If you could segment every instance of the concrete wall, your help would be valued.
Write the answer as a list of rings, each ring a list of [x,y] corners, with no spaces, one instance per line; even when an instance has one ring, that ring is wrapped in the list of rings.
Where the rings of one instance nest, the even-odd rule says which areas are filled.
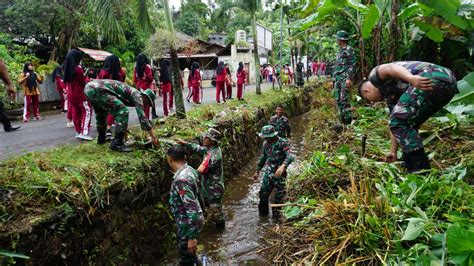
[[[253,55],[252,50],[249,50],[244,52],[240,51],[238,53],[236,46],[232,44],[231,49],[231,56],[220,56],[218,61],[224,61],[225,63],[229,63],[232,72],[232,76],[235,81],[236,79],[236,71],[240,62],[243,62],[246,66],[248,63],[248,69],[247,69],[249,76],[249,82],[254,84],[256,80],[255,75],[255,70],[254,59]],[[261,62],[266,62],[266,58],[261,56],[260,57]]]

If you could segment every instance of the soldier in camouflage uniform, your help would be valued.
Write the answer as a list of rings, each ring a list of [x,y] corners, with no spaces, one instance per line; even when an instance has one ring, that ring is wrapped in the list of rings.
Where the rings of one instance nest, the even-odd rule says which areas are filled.
[[[289,124],[289,121],[287,117],[283,116],[284,109],[282,105],[278,105],[276,108],[275,112],[276,114],[270,118],[268,124],[273,126],[277,132],[279,137],[289,139],[291,136],[291,128]]]
[[[339,111],[339,117],[342,124],[347,125],[351,124],[352,118],[350,100],[350,90],[355,73],[355,68],[356,60],[353,48],[347,45],[347,43],[349,36],[347,32],[342,30],[337,32],[336,36],[338,45],[340,46],[337,56],[333,74],[334,90],[334,95]]]
[[[183,146],[175,145],[168,149],[168,163],[175,174],[171,186],[169,204],[178,229],[177,234],[179,254],[180,254],[180,265],[193,265],[198,264],[196,253],[197,247],[197,238],[204,224],[204,220],[203,211],[199,202],[198,179],[198,172],[186,163],[186,152]]]
[[[263,216],[268,215],[269,209],[269,198],[272,190],[275,190],[274,201],[275,204],[282,203],[286,194],[285,189],[286,178],[287,174],[286,169],[292,163],[294,159],[290,152],[290,146],[287,140],[278,136],[278,134],[273,126],[268,125],[263,127],[259,136],[265,140],[261,157],[259,159],[257,167],[257,171],[254,176],[254,179],[257,180],[260,172],[262,176],[262,182],[259,194],[260,201],[258,206],[260,215]],[[273,208],[272,210],[273,218],[277,219],[279,218],[280,208]]]
[[[178,140],[177,143],[184,145],[191,149],[192,151],[204,156],[203,160],[197,170],[202,176],[202,184],[203,192],[206,204],[206,212],[209,219],[215,223],[216,228],[221,229],[225,227],[225,220],[222,205],[222,200],[225,190],[224,185],[223,170],[222,151],[218,144],[218,141],[221,136],[220,132],[215,129],[211,128],[203,135],[203,146],[196,144],[186,142],[182,140]]]
[[[430,63],[417,61],[402,61],[376,66],[371,72],[368,80],[359,85],[359,94],[365,99],[375,102],[385,100],[390,110],[391,147],[386,161],[396,161],[398,145],[402,146],[403,158],[407,170],[411,172],[430,168],[429,161],[425,153],[421,138],[418,134],[418,130],[422,123],[446,105],[458,91],[454,74],[447,68]]]
[[[104,80],[95,80],[86,84],[84,91],[87,97],[91,102],[96,114],[96,124],[98,132],[98,144],[104,144],[106,141],[106,120],[108,112],[115,117],[115,137],[110,146],[112,150],[127,152],[132,150],[125,146],[123,141],[128,125],[128,117],[129,111],[127,106],[135,107],[140,123],[142,129],[148,132],[155,146],[159,145],[158,139],[156,138],[152,129],[152,125],[148,118],[144,115],[144,101],[153,104],[156,97],[154,93],[149,89],[142,92],[120,81],[103,79]]]

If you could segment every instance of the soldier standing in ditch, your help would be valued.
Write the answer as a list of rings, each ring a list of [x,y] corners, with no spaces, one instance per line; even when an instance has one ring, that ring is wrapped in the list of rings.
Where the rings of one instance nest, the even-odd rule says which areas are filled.
[[[217,229],[221,229],[225,227],[225,220],[222,205],[222,200],[225,188],[224,187],[223,168],[222,151],[218,144],[221,136],[220,132],[215,129],[211,128],[203,134],[203,146],[181,140],[177,140],[177,144],[185,145],[193,151],[204,156],[203,160],[197,170],[202,176],[202,185],[204,192],[204,196],[206,204],[206,211],[210,220],[214,222]]]
[[[175,173],[171,185],[169,202],[173,216],[175,220],[177,227],[178,248],[180,256],[180,265],[199,265],[197,259],[196,253],[197,249],[197,238],[204,224],[204,220],[203,211],[199,201],[198,172],[187,164],[186,152],[183,146],[177,145],[173,145],[167,152],[168,157],[167,159],[171,169]]]
[[[283,115],[284,109],[283,105],[278,105],[276,108],[275,112],[276,114],[270,118],[268,124],[273,126],[277,132],[279,137],[289,139],[291,136],[291,128],[289,124],[289,121],[287,117]]]
[[[282,203],[286,194],[285,190],[285,186],[287,174],[287,167],[293,162],[294,158],[291,154],[290,150],[290,146],[287,140],[278,136],[278,134],[273,126],[269,125],[263,127],[259,136],[265,140],[261,157],[259,159],[257,167],[257,171],[254,176],[254,179],[257,180],[260,172],[262,176],[262,182],[259,194],[260,201],[258,207],[260,216],[264,216],[268,215],[269,209],[269,198],[272,191],[275,190],[274,203],[277,204]],[[280,208],[272,208],[272,215],[274,219],[279,219],[280,215]]]
[[[346,31],[341,30],[337,32],[336,36],[338,45],[340,46],[337,56],[333,74],[334,88],[334,96],[339,112],[339,118],[341,123],[346,126],[351,124],[352,120],[350,97],[350,90],[355,73],[355,69],[356,59],[354,53],[354,49],[348,45],[349,36]]]

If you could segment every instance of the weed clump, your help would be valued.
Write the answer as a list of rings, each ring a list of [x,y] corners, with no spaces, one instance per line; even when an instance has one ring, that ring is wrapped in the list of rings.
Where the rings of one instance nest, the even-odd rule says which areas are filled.
[[[431,171],[420,174],[405,174],[400,163],[390,164],[382,162],[389,149],[389,135],[387,121],[388,112],[381,105],[371,106],[357,105],[353,127],[340,133],[334,132],[331,127],[336,120],[336,109],[328,89],[317,91],[310,117],[311,122],[306,133],[307,143],[314,151],[301,166],[299,173],[289,177],[287,184],[288,196],[284,208],[285,222],[270,229],[266,241],[268,258],[274,263],[319,265],[330,264],[352,264],[359,263],[376,265],[380,264],[419,263],[424,265],[431,262],[449,262],[455,264],[468,265],[474,250],[467,251],[463,248],[474,243],[472,226],[474,222],[474,194],[472,189],[474,149],[474,127],[469,119],[462,121],[454,119],[442,122],[435,118],[430,119],[420,131],[425,137],[425,145],[431,159],[434,163]]]

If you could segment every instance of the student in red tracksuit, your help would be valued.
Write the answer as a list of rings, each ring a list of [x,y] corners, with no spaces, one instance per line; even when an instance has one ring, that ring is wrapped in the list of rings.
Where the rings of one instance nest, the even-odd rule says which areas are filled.
[[[66,96],[65,85],[63,79],[63,72],[62,67],[58,66],[54,69],[54,70],[52,74],[52,81],[56,83],[56,88],[60,96],[60,106],[62,113],[66,113],[68,108],[67,109],[66,102]]]
[[[224,85],[228,78],[226,69],[224,65],[224,62],[220,61],[216,70],[216,99],[217,103],[220,103],[220,95],[222,92],[222,96],[223,102],[226,102],[226,97],[224,87]]]
[[[236,73],[237,81],[237,99],[239,100],[243,100],[243,87],[246,82],[245,83],[247,74],[244,68],[244,66],[242,62],[239,62],[239,66]]]
[[[171,64],[169,60],[165,59],[161,61],[160,66],[160,76],[161,90],[163,98],[163,106],[164,116],[168,116],[169,112],[169,109],[173,108],[172,93],[172,83],[171,68]]]
[[[201,84],[201,76],[200,72],[199,65],[197,62],[193,62],[188,80],[189,82],[192,87],[192,93],[193,103],[197,104],[201,104],[200,94]]]
[[[153,76],[152,68],[149,64],[149,60],[144,53],[140,53],[136,59],[136,63],[134,71],[133,80],[137,89],[140,91],[144,91],[152,88]],[[148,119],[150,118],[150,106],[145,104],[144,108],[145,114]]]
[[[25,63],[24,65],[23,72],[19,76],[18,81],[22,88],[24,93],[24,104],[23,121],[28,123],[29,119],[31,106],[32,107],[34,116],[34,120],[39,120],[43,119],[39,113],[39,94],[40,96],[39,84],[42,84],[43,80],[43,77],[37,74],[34,70],[32,63]]]
[[[230,69],[228,64],[226,62],[225,66],[228,77],[227,77],[225,85],[226,85],[226,99],[232,99],[232,78]]]
[[[115,55],[113,54],[105,58],[104,67],[99,71],[98,79],[109,79],[116,80],[121,82],[125,82],[126,78],[126,74],[124,70],[121,66],[120,59]],[[109,113],[107,117],[106,139],[111,140],[112,136],[111,127],[115,121],[114,116]]]
[[[87,99],[84,92],[84,87],[89,80],[85,75],[83,68],[79,64],[83,54],[77,50],[73,49],[68,52],[65,62],[64,79],[67,92],[67,98],[70,103],[71,112],[72,118],[76,132],[76,138],[84,140],[90,140],[94,139],[90,135],[90,131],[92,110],[90,102]]]

